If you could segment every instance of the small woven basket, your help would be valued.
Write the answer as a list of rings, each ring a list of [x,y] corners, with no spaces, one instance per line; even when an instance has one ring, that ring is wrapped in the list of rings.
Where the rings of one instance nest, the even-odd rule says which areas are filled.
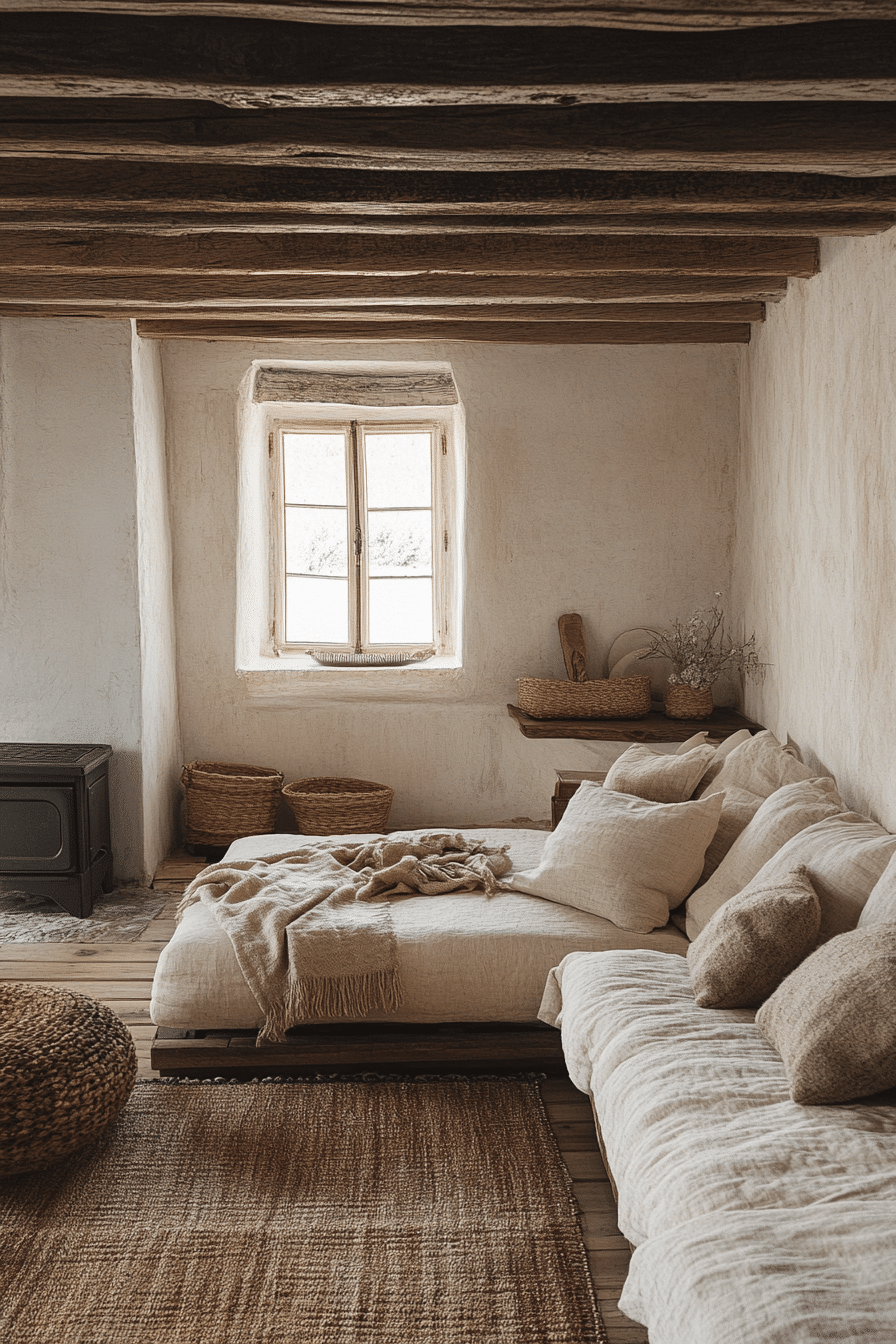
[[[302,834],[320,835],[380,832],[385,830],[394,797],[394,790],[387,786],[364,780],[349,778],[313,777],[293,782],[283,788],[282,793],[293,812]]]
[[[664,712],[668,718],[700,720],[710,717],[713,711],[713,695],[711,687],[695,690],[685,685],[669,683],[666,688],[664,696]]]
[[[534,678],[518,678],[519,696],[519,708],[532,717],[539,719],[631,719],[645,717],[651,710],[651,679],[649,675],[640,675],[635,677],[603,679],[581,682]]]
[[[228,846],[233,840],[244,836],[271,833],[274,829],[283,778],[282,773],[268,768],[218,762],[194,761],[183,767],[181,780],[185,788],[185,840],[188,845]]]

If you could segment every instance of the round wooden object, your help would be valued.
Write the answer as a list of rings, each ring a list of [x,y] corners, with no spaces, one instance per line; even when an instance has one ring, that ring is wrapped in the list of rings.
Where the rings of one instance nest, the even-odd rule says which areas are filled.
[[[678,719],[693,719],[698,720],[710,717],[713,711],[713,697],[711,688],[696,690],[684,685],[669,684],[665,690],[664,701],[664,710],[667,717]]]
[[[42,986],[14,983],[0,984],[0,1175],[40,1170],[70,1155],[98,1135],[121,1111],[132,1091],[137,1071],[136,1049],[125,1024],[106,1005],[79,993]]]

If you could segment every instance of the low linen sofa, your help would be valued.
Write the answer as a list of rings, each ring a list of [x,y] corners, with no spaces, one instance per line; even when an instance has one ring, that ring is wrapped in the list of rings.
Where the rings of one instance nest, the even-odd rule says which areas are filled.
[[[832,781],[791,778],[755,805],[745,796],[809,768],[787,763],[770,734],[762,734],[705,784],[726,789],[726,805],[752,814],[720,862],[672,917],[692,938],[686,959],[647,949],[569,953],[549,975],[539,1017],[560,1030],[570,1078],[592,1101],[600,1141],[617,1195],[620,1229],[635,1249],[619,1309],[648,1328],[652,1344],[893,1344],[896,1328],[896,836],[843,806]],[[835,809],[801,827],[798,809],[815,793],[816,809],[826,797]]]

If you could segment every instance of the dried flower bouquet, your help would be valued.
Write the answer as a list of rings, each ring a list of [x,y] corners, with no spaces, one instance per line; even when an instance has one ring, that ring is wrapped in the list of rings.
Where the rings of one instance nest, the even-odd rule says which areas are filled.
[[[675,620],[668,631],[651,631],[655,639],[641,657],[664,656],[672,662],[672,670],[668,679],[670,684],[686,686],[696,691],[709,689],[724,672],[736,671],[749,679],[758,675],[765,664],[760,662],[756,648],[756,635],[736,644],[724,628],[724,614],[720,605],[721,593],[716,593],[713,607],[697,609],[687,621]]]

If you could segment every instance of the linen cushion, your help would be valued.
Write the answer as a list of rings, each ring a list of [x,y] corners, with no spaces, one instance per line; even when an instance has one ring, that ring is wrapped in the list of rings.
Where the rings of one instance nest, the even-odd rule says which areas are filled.
[[[719,824],[705,856],[704,868],[700,878],[701,883],[706,882],[717,869],[737,839],[753,818],[764,800],[760,797],[743,789],[732,787],[724,792]]]
[[[721,768],[708,783],[701,782],[700,788],[701,794],[726,790],[731,787],[739,787],[765,799],[783,786],[812,778],[815,773],[781,745],[770,731],[764,730],[743,741],[723,758]]]
[[[697,1005],[706,1008],[758,1008],[815,947],[821,916],[820,904],[805,867],[799,867],[772,881],[761,880],[761,875],[721,907],[689,948],[687,954]]]
[[[667,923],[670,909],[681,902],[699,877],[707,847],[717,825],[721,807],[721,797],[671,804],[660,804],[613,791],[585,780],[574,794],[556,830],[547,838],[538,867],[511,877],[514,888],[609,919],[621,929],[644,934]]]
[[[838,935],[800,964],[758,1011],[756,1022],[764,1036],[782,1057],[793,1101],[806,1105],[838,1104],[874,1094],[896,1085],[896,924],[881,924]]]
[[[858,921],[859,928],[877,924],[896,922],[896,837],[894,837],[894,852],[877,882],[871,891],[867,901],[860,914]]]
[[[678,756],[684,755],[695,747],[709,744],[708,743],[709,734],[707,730],[702,730],[678,745],[673,754]]]
[[[603,782],[604,788],[662,803],[677,803],[689,799],[715,753],[715,748],[708,744],[695,746],[685,754],[660,754],[643,745],[638,744],[630,747],[612,764]]]
[[[698,887],[688,900],[686,910],[686,934],[693,942],[723,903],[744,889],[771,857],[793,836],[817,822],[845,811],[845,806],[832,779],[826,777],[805,780],[783,786],[765,799],[709,880]],[[705,797],[718,796],[712,792]]]
[[[714,756],[695,791],[694,796],[698,797],[712,791],[710,787],[720,772],[727,757],[737,748],[750,739],[752,733],[747,729],[742,729],[733,734],[720,743],[716,748]]]

